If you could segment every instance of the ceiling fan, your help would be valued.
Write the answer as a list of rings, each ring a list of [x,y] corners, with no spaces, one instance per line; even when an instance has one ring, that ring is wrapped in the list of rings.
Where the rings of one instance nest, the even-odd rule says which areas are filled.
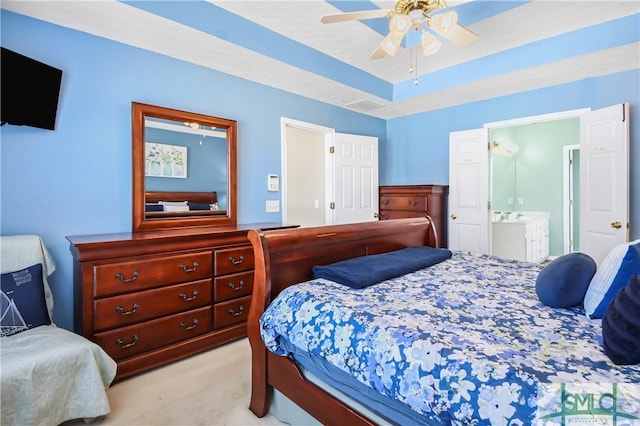
[[[429,30],[461,46],[466,46],[477,39],[477,35],[457,23],[457,14],[454,10],[431,16],[432,12],[448,7],[444,0],[397,0],[393,9],[383,9],[326,15],[321,18],[321,23],[334,23],[357,20],[362,20],[387,17],[389,21],[389,33],[371,54],[370,59],[379,59],[387,56],[394,56],[407,32],[411,29],[422,31],[421,38],[421,43],[424,55],[429,56],[435,54],[440,48],[442,44]]]

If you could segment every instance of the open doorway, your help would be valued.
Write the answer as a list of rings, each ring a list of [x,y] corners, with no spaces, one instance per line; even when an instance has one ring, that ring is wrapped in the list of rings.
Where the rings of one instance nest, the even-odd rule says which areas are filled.
[[[580,144],[563,146],[563,219],[563,249],[564,253],[568,253],[580,250],[579,234],[580,222],[579,208],[580,204]]]
[[[579,194],[580,200],[579,237],[580,251],[588,254],[597,262],[601,262],[612,247],[628,240],[629,228],[628,224],[629,180],[628,154],[629,148],[629,103],[622,103],[594,110],[578,110],[495,123],[486,123],[483,128],[450,132],[449,191],[449,247],[453,249],[492,253],[495,245],[487,231],[491,234],[495,225],[495,216],[491,214],[491,204],[488,196],[491,180],[488,173],[491,147],[490,136],[498,129],[523,123],[541,123],[564,118],[578,118],[580,125],[580,140]],[[518,182],[534,183],[547,177],[546,168],[533,174],[527,168],[523,168],[528,178]],[[543,196],[551,198],[551,189],[563,188],[561,173],[555,180],[548,182],[541,192]],[[519,246],[525,245],[525,253],[530,252],[529,241],[526,237],[521,238]],[[506,222],[519,223],[528,221],[522,218],[513,220],[510,216]],[[514,199],[520,204],[519,194]]]
[[[281,129],[282,145],[282,214],[284,223],[294,223],[303,227],[371,221],[377,220],[378,206],[378,137],[340,133],[336,133],[334,129],[289,119],[283,117]]]
[[[511,241],[519,233],[525,240],[525,244],[533,245],[536,255],[528,256],[527,261],[541,261],[548,256],[556,257],[571,251],[565,243],[565,237],[570,238],[574,232],[565,233],[565,229],[576,222],[565,209],[564,204],[567,196],[579,195],[579,187],[571,186],[571,194],[565,193],[565,186],[567,161],[566,147],[580,144],[580,118],[563,118],[556,120],[551,120],[492,129],[490,140],[492,145],[490,183],[492,215],[491,226],[501,228],[499,232],[492,231],[492,247],[497,248],[506,245],[504,241],[493,241],[497,234],[510,243],[505,246],[506,253],[493,251],[494,254],[507,256],[512,250]],[[575,209],[576,215],[580,209]]]
[[[334,129],[282,117],[281,124],[282,186],[282,215],[284,223],[294,223],[303,227],[324,225],[332,222],[331,217],[332,213],[330,209],[331,167],[325,154],[334,143],[335,135]]]

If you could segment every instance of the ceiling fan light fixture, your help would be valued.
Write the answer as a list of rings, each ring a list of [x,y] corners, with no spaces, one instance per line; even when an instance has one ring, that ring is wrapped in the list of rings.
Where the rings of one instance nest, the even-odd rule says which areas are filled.
[[[430,56],[438,52],[442,46],[442,42],[435,37],[432,33],[428,32],[423,32],[421,39],[421,43],[423,50],[423,54],[426,56]]]
[[[401,37],[405,35],[408,31],[412,24],[412,20],[406,15],[401,15],[395,14],[397,15],[393,15],[389,22],[390,32],[397,37]]]

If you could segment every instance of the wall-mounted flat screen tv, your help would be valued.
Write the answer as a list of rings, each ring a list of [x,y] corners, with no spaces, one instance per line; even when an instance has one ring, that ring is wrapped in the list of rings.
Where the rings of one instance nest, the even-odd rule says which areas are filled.
[[[53,67],[8,49],[1,47],[0,72],[1,85],[0,92],[1,99],[0,116],[1,124],[25,125],[45,129],[54,130],[56,118],[62,75],[62,70]]]

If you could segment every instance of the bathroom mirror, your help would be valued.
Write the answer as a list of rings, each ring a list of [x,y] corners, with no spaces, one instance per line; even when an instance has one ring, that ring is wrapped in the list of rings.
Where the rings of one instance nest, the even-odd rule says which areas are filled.
[[[202,114],[133,102],[132,107],[132,157],[133,179],[133,231],[199,226],[236,225],[236,167],[237,143],[236,139],[237,121]]]

